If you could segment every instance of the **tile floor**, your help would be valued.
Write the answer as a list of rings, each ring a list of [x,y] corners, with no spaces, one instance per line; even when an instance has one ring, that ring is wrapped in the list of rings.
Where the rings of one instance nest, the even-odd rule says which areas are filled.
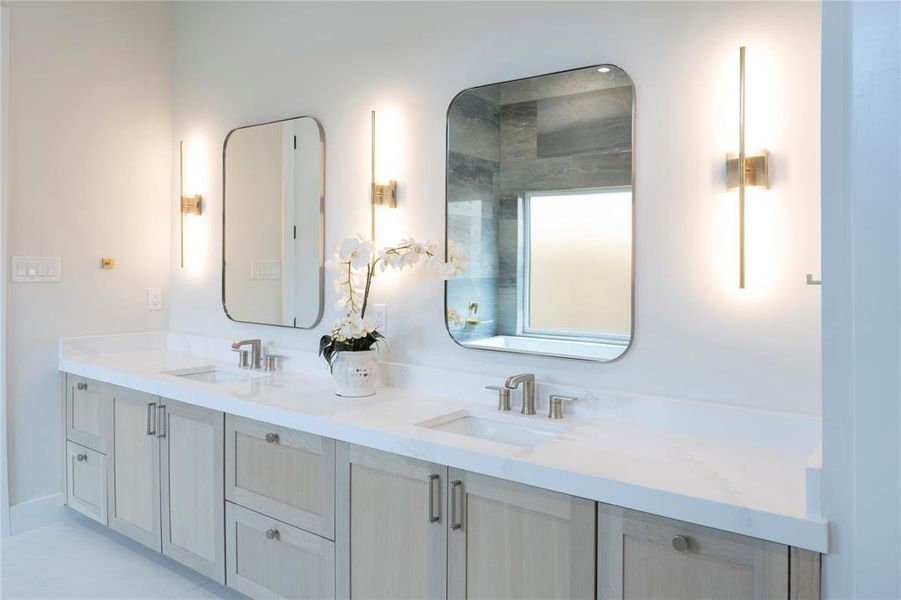
[[[65,598],[100,599],[133,598],[156,599],[207,599],[246,600],[245,596],[237,593],[117,534],[88,519],[73,513],[64,520],[2,540],[0,547],[0,599],[58,599]]]

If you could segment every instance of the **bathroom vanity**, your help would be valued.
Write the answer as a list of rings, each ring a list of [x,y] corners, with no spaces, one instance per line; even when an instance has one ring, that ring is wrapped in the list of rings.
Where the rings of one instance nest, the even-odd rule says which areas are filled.
[[[473,396],[443,395],[385,386],[373,399],[335,398],[330,378],[306,352],[288,357],[292,369],[268,373],[231,367],[226,342],[169,333],[63,339],[60,350],[65,423],[65,484],[67,505],[120,533],[251,597],[318,598],[378,597],[387,598],[819,598],[820,552],[827,551],[826,522],[809,511],[803,478],[807,468],[797,452],[642,425],[598,398],[550,423],[541,384],[538,415],[498,412],[491,395],[481,395],[479,378],[472,377]],[[784,423],[753,423],[767,416],[749,415],[741,427],[790,427]],[[647,401],[635,399],[630,411]]]

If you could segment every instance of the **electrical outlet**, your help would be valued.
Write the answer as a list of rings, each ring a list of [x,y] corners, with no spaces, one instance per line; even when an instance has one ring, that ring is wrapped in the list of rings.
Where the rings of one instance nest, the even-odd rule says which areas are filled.
[[[384,335],[387,334],[387,304],[373,304],[367,316],[375,329]]]
[[[157,311],[162,309],[162,293],[160,288],[148,288],[147,293],[147,309],[153,311]]]

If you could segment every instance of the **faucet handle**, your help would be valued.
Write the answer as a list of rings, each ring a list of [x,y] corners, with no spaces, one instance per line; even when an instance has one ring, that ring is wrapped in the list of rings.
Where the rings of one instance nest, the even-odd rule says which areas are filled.
[[[485,387],[485,389],[495,391],[498,393],[498,410],[503,411],[510,411],[512,406],[512,390],[504,386],[489,385]]]
[[[248,350],[244,350],[240,348],[233,348],[232,351],[238,353],[238,366],[245,369],[250,367],[250,353]]]
[[[268,352],[265,356],[265,371],[272,372],[280,370],[283,360],[287,358],[287,356],[279,354],[270,354]]]
[[[579,399],[576,397],[551,394],[549,398],[549,405],[548,418],[554,420],[559,420],[563,418],[563,401],[569,401],[571,402]]]

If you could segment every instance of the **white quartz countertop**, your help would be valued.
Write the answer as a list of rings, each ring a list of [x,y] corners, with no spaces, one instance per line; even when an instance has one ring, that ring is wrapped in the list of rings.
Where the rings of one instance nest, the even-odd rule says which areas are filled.
[[[827,522],[808,512],[806,472],[810,456],[794,449],[739,442],[592,416],[567,415],[562,423],[571,429],[553,440],[534,447],[519,447],[424,427],[416,424],[465,409],[491,414],[495,400],[484,394],[464,398],[382,386],[375,397],[354,399],[335,397],[329,375],[282,371],[232,383],[209,384],[180,378],[164,372],[213,365],[234,371],[234,367],[203,355],[160,348],[100,353],[81,353],[61,348],[59,370],[180,401],[373,448],[650,513],[821,552],[827,551]],[[524,417],[514,410],[515,418],[549,422],[545,416]]]

